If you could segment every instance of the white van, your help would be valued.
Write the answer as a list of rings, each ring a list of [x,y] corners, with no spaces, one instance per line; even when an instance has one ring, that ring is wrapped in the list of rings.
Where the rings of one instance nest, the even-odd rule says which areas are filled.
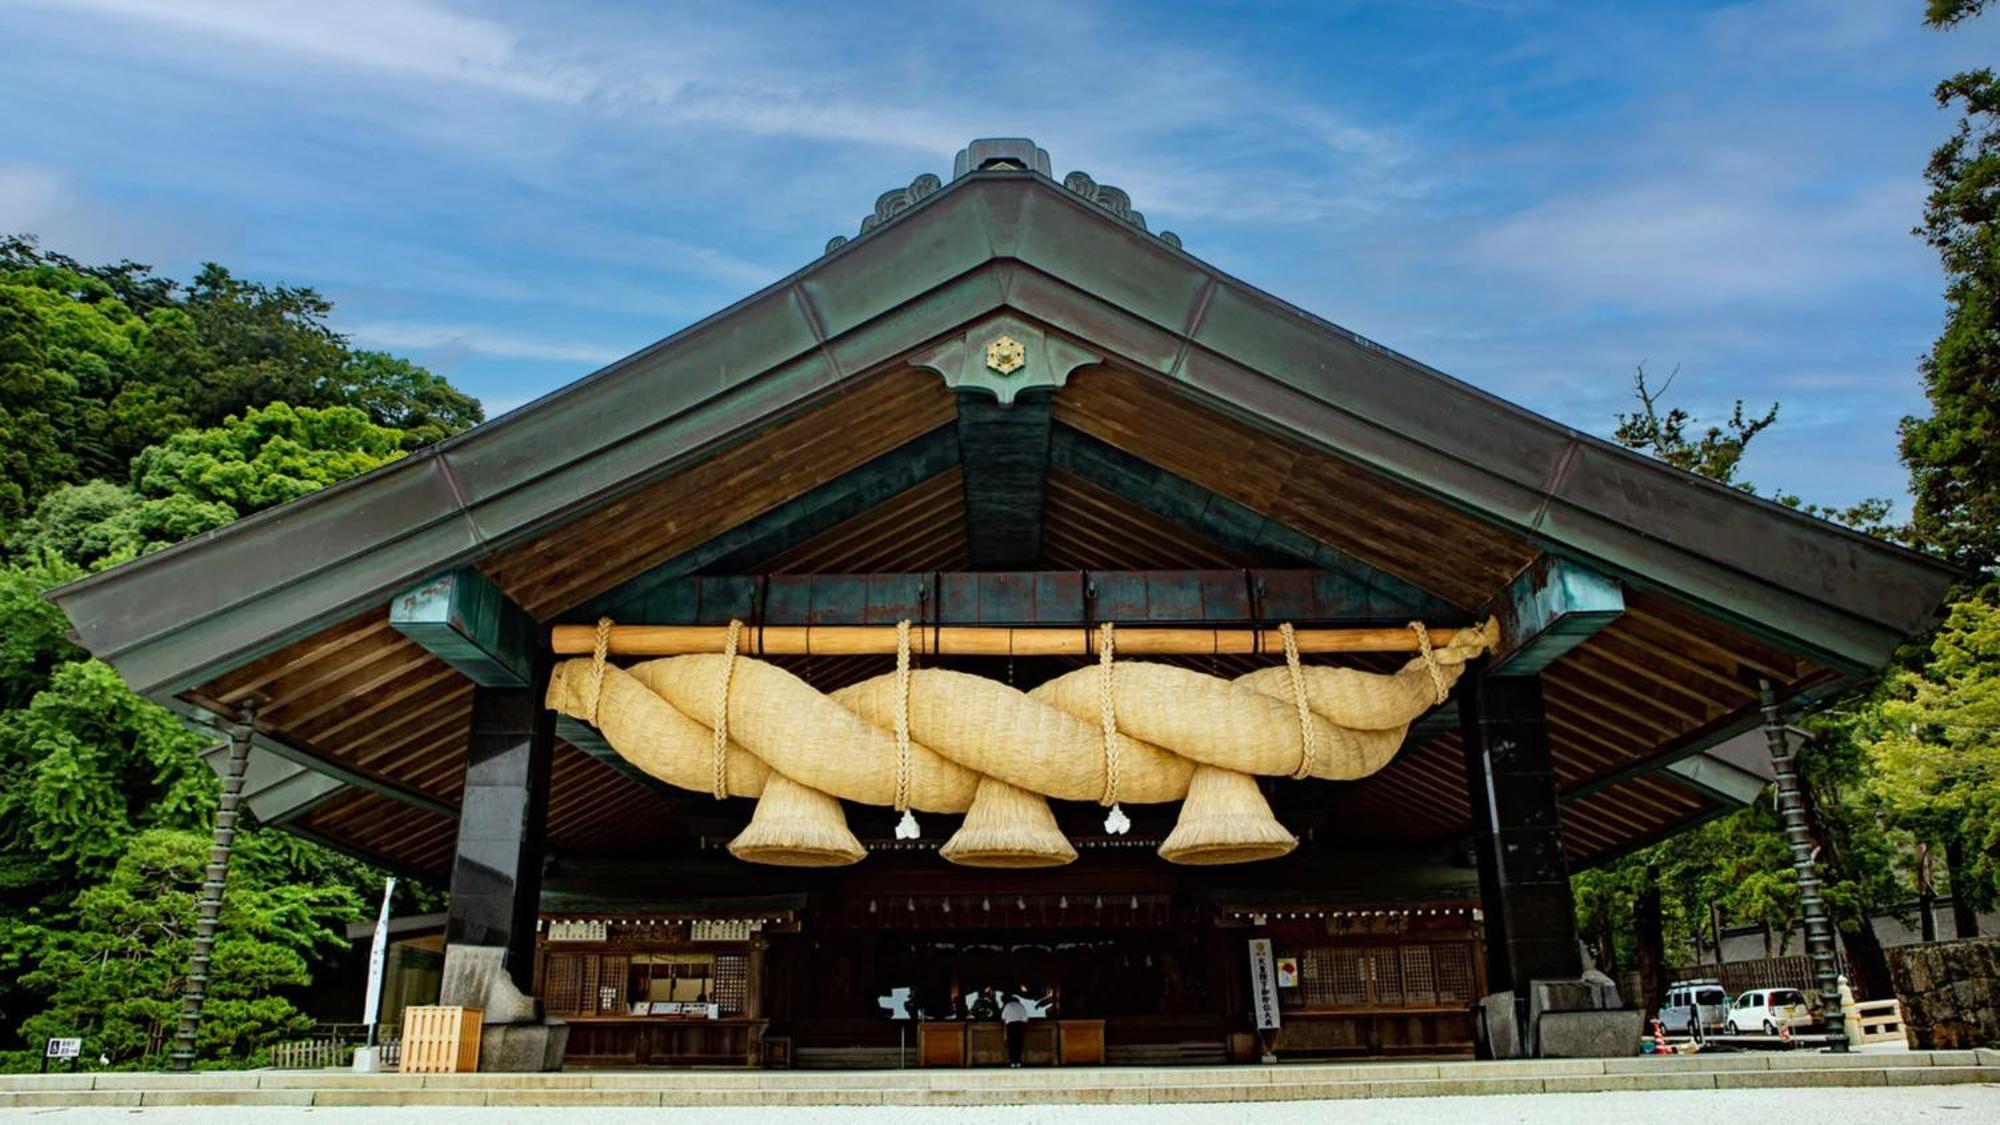
[[[1684,1035],[1692,1031],[1691,1017],[1698,1017],[1702,1031],[1721,1029],[1729,1016],[1729,996],[1718,979],[1701,979],[1676,982],[1669,986],[1659,1016],[1666,1032]]]
[[[1785,1028],[1797,1030],[1812,1026],[1815,1020],[1805,998],[1799,990],[1790,988],[1748,990],[1737,997],[1728,1014],[1728,1026],[1734,1033],[1775,1035]]]

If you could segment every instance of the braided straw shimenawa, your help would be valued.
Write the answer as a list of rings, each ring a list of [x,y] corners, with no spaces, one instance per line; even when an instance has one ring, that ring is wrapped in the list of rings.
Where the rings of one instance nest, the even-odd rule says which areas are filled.
[[[864,853],[847,828],[837,800],[969,816],[942,854],[956,862],[988,866],[1063,863],[1076,854],[1057,830],[1046,800],[1153,803],[1186,799],[1178,826],[1160,852],[1178,862],[1233,862],[1282,854],[1296,842],[1272,817],[1254,775],[1354,780],[1380,770],[1400,748],[1410,723],[1439,702],[1469,660],[1488,650],[1498,634],[1490,623],[1460,631],[1388,675],[1292,662],[1229,680],[1174,666],[1136,661],[1079,669],[1025,693],[993,680],[941,668],[906,669],[824,695],[782,668],[746,656],[701,654],[649,660],[623,670],[597,656],[557,664],[548,689],[548,706],[596,726],[611,746],[638,769],[683,789],[764,798],[750,828],[731,847],[738,857],[782,864],[852,862]],[[798,839],[772,835],[781,820]]]

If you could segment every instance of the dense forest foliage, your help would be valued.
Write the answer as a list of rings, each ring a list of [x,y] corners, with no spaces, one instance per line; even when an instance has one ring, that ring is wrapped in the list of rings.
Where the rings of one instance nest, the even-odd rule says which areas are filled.
[[[1937,554],[1967,571],[1940,625],[1903,652],[1886,672],[1802,721],[1813,737],[1798,753],[1819,867],[1855,986],[1862,995],[1887,995],[1886,960],[1867,919],[1879,913],[1902,917],[1928,936],[1954,937],[1977,930],[1977,915],[2000,901],[2000,79],[1984,68],[1946,78],[1935,90],[1938,103],[1961,114],[1956,129],[1935,151],[1925,171],[1930,194],[1917,233],[1938,251],[1946,279],[1944,329],[1918,365],[1930,413],[1901,421],[1901,453],[1910,473],[1913,511],[1907,524],[1890,525],[1882,500],[1816,513]],[[1720,926],[1745,923],[1763,927],[1772,952],[1797,952],[1789,939],[1799,917],[1798,885],[1769,795],[1757,804],[1574,879],[1580,929],[1603,968],[1639,968],[1656,1005],[1668,965],[1694,965]],[[1702,429],[1682,410],[1662,410],[1642,371],[1635,385],[1637,409],[1619,419],[1618,440],[1681,467],[1756,492],[1736,476],[1745,446],[1778,418],[1776,408],[1748,418],[1739,403],[1729,420]],[[1927,0],[1926,17],[1933,28],[1948,28],[1979,15],[1989,0]],[[1954,901],[1946,925],[1934,926],[1931,904],[1946,895]]]
[[[30,1066],[44,1037],[83,1035],[87,1055],[121,1065],[156,1065],[171,1046],[219,783],[198,756],[214,739],[188,730],[172,713],[133,694],[110,668],[77,649],[44,590],[377,467],[482,419],[480,404],[429,371],[395,356],[352,348],[326,325],[330,304],[310,289],[250,283],[211,263],[184,287],[133,262],[87,266],[18,236],[0,242],[0,778],[0,1048],[7,1066]],[[311,1026],[300,992],[379,890],[382,875],[349,858],[246,819],[231,868],[199,1049],[209,1063],[254,1063],[262,1049]]]

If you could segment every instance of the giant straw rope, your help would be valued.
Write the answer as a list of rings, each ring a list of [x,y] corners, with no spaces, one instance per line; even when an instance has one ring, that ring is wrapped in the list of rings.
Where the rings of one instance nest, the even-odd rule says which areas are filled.
[[[674,786],[715,795],[759,797],[756,813],[729,849],[743,860],[801,866],[853,863],[866,853],[846,826],[840,799],[902,811],[899,838],[918,834],[914,812],[966,813],[966,820],[939,854],[975,866],[1041,866],[1069,862],[1076,854],[1056,825],[1047,798],[1107,805],[1107,831],[1124,831],[1122,804],[1184,801],[1179,821],[1159,853],[1182,864],[1238,862],[1286,854],[1297,842],[1271,815],[1256,776],[1355,780],[1381,770],[1401,747],[1411,722],[1444,699],[1468,661],[1493,647],[1493,624],[1460,630],[1440,647],[1414,622],[1420,654],[1392,674],[1304,665],[1289,625],[1283,627],[1287,663],[1228,679],[1158,662],[1114,661],[1115,631],[1107,623],[1099,633],[1100,662],[1023,691],[986,678],[939,668],[911,668],[908,623],[900,627],[897,670],[825,695],[779,666],[736,654],[740,624],[732,622],[724,653],[670,656],[621,668],[607,661],[608,622],[602,622],[594,655],[557,664],[548,689],[547,706],[597,727],[612,748],[637,769]]]

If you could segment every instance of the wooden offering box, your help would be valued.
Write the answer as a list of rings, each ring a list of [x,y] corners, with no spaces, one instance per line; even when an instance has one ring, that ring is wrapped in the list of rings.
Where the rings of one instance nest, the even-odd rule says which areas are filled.
[[[966,1063],[966,1024],[955,1021],[928,1021],[918,1024],[918,1065],[925,1067],[963,1067]]]

